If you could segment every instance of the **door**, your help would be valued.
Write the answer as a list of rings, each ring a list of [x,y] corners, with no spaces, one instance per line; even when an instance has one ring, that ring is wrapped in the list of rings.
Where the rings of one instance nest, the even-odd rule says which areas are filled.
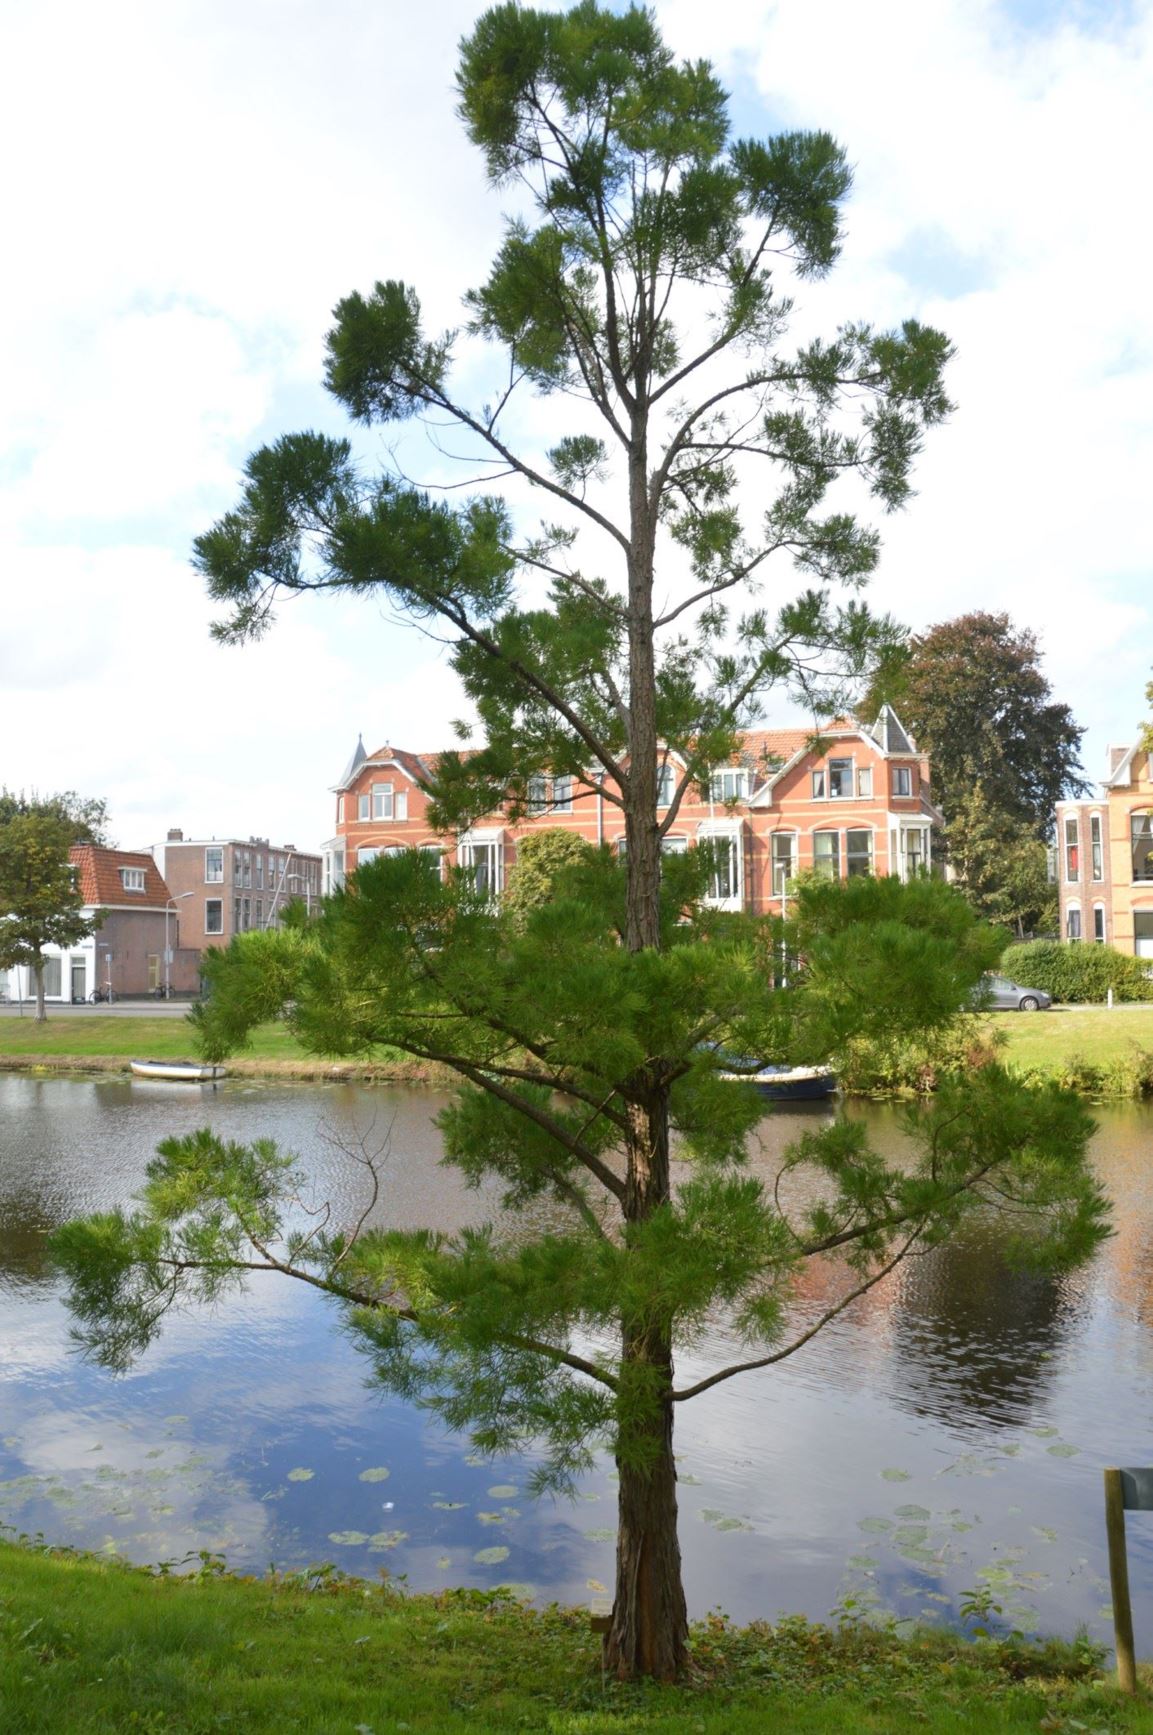
[[[86,964],[84,959],[73,957],[71,961],[71,999],[73,1003],[82,1003],[87,999],[86,976]]]
[[[1136,956],[1153,959],[1153,911],[1134,911],[1134,948]]]
[[[154,992],[161,986],[161,958],[159,954],[149,954],[147,959],[148,971],[148,986],[150,991]]]

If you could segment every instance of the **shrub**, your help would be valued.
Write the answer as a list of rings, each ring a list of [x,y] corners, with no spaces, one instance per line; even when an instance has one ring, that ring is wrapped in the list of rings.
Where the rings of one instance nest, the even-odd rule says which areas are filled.
[[[1069,1002],[1104,1002],[1110,987],[1118,1001],[1140,1001],[1153,998],[1153,983],[1147,973],[1148,967],[1144,960],[1123,954],[1110,947],[1089,942],[1069,943],[1036,941],[1008,947],[1001,960],[1000,972],[1022,985],[1047,991],[1055,1000]]]

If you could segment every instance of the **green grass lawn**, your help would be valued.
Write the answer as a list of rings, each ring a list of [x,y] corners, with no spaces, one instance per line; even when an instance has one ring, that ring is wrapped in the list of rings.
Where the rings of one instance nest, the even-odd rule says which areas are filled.
[[[1107,1065],[1131,1055],[1135,1044],[1153,1052],[1153,1006],[1129,1009],[1063,1009],[1033,1014],[1008,1012],[989,1015],[990,1026],[1006,1033],[1008,1040],[1004,1058],[1016,1065],[1056,1070],[1070,1057],[1078,1055],[1097,1065]]]
[[[978,1644],[927,1632],[905,1641],[867,1629],[839,1635],[797,1620],[733,1630],[716,1620],[694,1631],[694,1678],[679,1689],[619,1685],[602,1677],[598,1642],[580,1611],[532,1611],[467,1592],[411,1598],[357,1581],[274,1584],[200,1575],[194,1580],[158,1577],[116,1565],[0,1544],[0,1726],[7,1735],[86,1735],[98,1731],[147,1731],[151,1735],[207,1735],[225,1728],[251,1735],[380,1735],[393,1730],[480,1735],[530,1731],[553,1735],[629,1735],[645,1730],[675,1735],[759,1735],[770,1729],[808,1735],[943,1730],[979,1735],[1042,1730],[1149,1730],[1150,1702],[1127,1702],[1074,1647]]]
[[[54,1056],[107,1056],[172,1058],[194,1054],[191,1032],[185,1019],[142,1015],[138,1017],[102,1016],[98,1013],[83,1016],[49,1015],[46,1021],[38,1026],[32,1016],[0,1018],[0,1053]],[[259,1026],[245,1057],[290,1060],[305,1059],[304,1051],[281,1024]]]

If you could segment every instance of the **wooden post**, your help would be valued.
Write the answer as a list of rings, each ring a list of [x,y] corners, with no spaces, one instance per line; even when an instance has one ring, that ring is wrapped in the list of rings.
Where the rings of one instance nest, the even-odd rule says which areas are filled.
[[[1125,1507],[1121,1471],[1117,1468],[1106,1468],[1104,1474],[1106,1528],[1119,1687],[1126,1693],[1135,1693],[1137,1689],[1136,1665],[1126,1546]]]

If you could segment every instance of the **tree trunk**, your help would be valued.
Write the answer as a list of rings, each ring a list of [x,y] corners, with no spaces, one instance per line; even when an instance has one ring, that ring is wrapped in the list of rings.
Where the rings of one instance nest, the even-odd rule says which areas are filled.
[[[643,1418],[629,1422],[616,1459],[619,1474],[618,1523],[615,1594],[611,1628],[605,1640],[605,1666],[623,1680],[643,1675],[667,1682],[678,1678],[687,1663],[687,1614],[677,1528],[678,1514],[673,1446],[671,1345],[665,1335],[652,1332],[631,1339],[626,1329],[622,1346],[621,1382],[643,1388],[652,1381],[660,1385],[662,1396]]]
[[[36,1022],[46,1021],[46,1010],[44,986],[44,966],[42,956],[38,955],[33,967],[34,976],[36,987]]]

